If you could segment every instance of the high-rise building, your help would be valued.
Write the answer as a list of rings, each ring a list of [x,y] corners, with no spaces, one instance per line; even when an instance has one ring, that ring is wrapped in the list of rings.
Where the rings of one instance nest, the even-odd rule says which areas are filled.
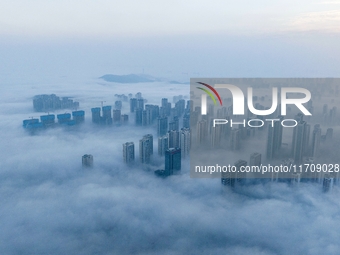
[[[318,151],[320,146],[321,136],[321,129],[319,124],[316,124],[314,127],[314,129],[312,135],[311,147],[311,151],[310,155],[315,158],[316,157],[318,156]]]
[[[53,114],[47,114],[49,115],[44,115],[40,116],[41,123],[42,123],[44,127],[49,127],[54,125],[55,123],[55,115]]]
[[[299,186],[301,178],[301,173],[293,173],[292,172],[290,181],[292,186]]]
[[[236,171],[234,172],[230,171],[222,172],[221,175],[221,181],[222,185],[232,187],[236,187],[234,186],[238,183],[239,184],[244,182],[246,177],[246,173],[244,173],[240,172],[241,167],[247,165],[247,161],[243,160],[239,160],[233,165],[236,167]]]
[[[182,158],[185,158],[189,156],[190,155],[191,141],[191,132],[189,128],[182,128],[180,132],[180,145]]]
[[[206,141],[208,133],[208,128],[207,121],[205,120],[200,120],[202,121],[198,121],[197,126],[197,138],[196,140],[198,144],[204,144]]]
[[[252,166],[260,166],[261,164],[261,154],[256,152],[254,154],[253,152],[250,156],[250,158],[249,165]]]
[[[278,156],[281,148],[282,140],[283,128],[281,124],[281,122],[283,119],[283,117],[281,116],[279,117],[280,121],[275,121],[273,125],[270,124],[268,127],[268,133],[267,142],[266,155],[268,160],[270,160],[275,157]]]
[[[108,125],[112,124],[112,118],[111,111],[112,107],[110,106],[103,106],[102,109],[103,116],[102,117],[102,122],[103,124]]]
[[[169,116],[171,112],[172,106],[171,108],[171,103],[169,102],[167,103],[166,112],[167,116]]]
[[[137,100],[137,107],[135,108],[139,108],[143,110],[144,110],[144,99],[140,98],[138,99]]]
[[[73,119],[76,123],[80,123],[84,122],[85,118],[85,111],[81,110],[77,110],[79,111],[73,111],[72,113]]]
[[[142,126],[143,122],[143,110],[141,108],[137,108],[136,110],[135,108],[135,124],[138,126]]]
[[[172,123],[171,121],[172,125],[172,127],[169,122],[169,130],[174,130],[179,131],[179,118],[178,116],[174,116]]]
[[[237,170],[236,173],[236,182],[239,183],[244,183],[246,179],[246,172],[242,171],[241,167],[243,167],[247,166],[247,161],[243,160],[239,159],[241,160],[236,161],[234,165],[235,165]]]
[[[166,117],[159,117],[157,120],[157,132],[158,136],[162,136],[166,135],[166,134],[168,130],[168,118]]]
[[[152,145],[150,140],[147,138],[143,137],[139,142],[139,158],[141,163],[143,163],[147,164],[151,162],[151,149]]]
[[[114,109],[113,112],[113,122],[116,123],[120,123],[121,121],[121,110],[119,109]]]
[[[33,131],[43,128],[43,125],[40,121],[39,123],[39,119],[35,118],[33,118],[29,119],[23,120],[23,127],[26,129]]]
[[[332,190],[333,186],[334,179],[333,178],[330,174],[326,174],[324,175],[323,184],[323,190],[324,192],[328,192]]]
[[[130,101],[130,111],[131,113],[135,112],[135,110],[137,107],[137,98],[131,98]]]
[[[305,149],[308,132],[308,128],[306,122],[304,121],[300,121],[294,128],[293,132],[292,149],[292,154],[294,161],[295,164],[301,164],[302,162],[303,156],[305,153],[306,149]]]
[[[304,135],[304,143],[303,154],[304,156],[308,156],[309,150],[309,145],[310,135],[310,131],[311,127],[310,124],[306,123]]]
[[[127,124],[129,119],[129,116],[126,114],[122,114],[121,117],[121,123],[123,124]]]
[[[147,109],[143,111],[143,125],[146,126],[151,125],[153,121],[152,116],[153,118],[153,109],[151,107],[147,108]]]
[[[190,114],[185,114],[183,117],[183,128],[190,128]]]
[[[151,134],[146,134],[148,135],[144,135],[143,138],[144,139],[148,139],[150,142],[150,153],[152,156],[153,152],[153,135]]]
[[[89,154],[86,154],[82,156],[82,166],[85,167],[92,167],[93,165],[93,156]]]
[[[122,101],[118,100],[119,101],[115,101],[115,109],[117,110],[121,110],[122,108]]]
[[[232,129],[231,131],[230,142],[230,146],[231,150],[236,151],[234,150],[239,150],[240,148],[240,130],[238,129]]]
[[[147,104],[146,106],[145,104],[145,109],[147,112],[147,125],[148,125],[152,124],[155,119],[159,116],[159,106],[155,105]]]
[[[169,141],[169,148],[180,148],[180,135],[179,131],[174,130],[170,130],[170,132],[169,130],[167,134]]]
[[[181,99],[176,102],[175,103],[175,108],[177,112],[177,116],[181,116],[183,114],[185,107],[185,100],[183,99]]]
[[[329,123],[332,124],[334,123],[336,116],[336,109],[338,108],[334,107],[333,108],[329,110]]]
[[[163,156],[165,155],[165,151],[168,150],[169,146],[168,145],[168,138],[167,136],[163,136],[158,138],[158,154],[159,156]]]
[[[60,124],[64,124],[70,121],[71,119],[71,114],[69,113],[62,113],[64,114],[59,114],[57,115],[58,123]]]
[[[159,115],[160,117],[164,117],[167,116],[167,112],[166,108],[161,106],[159,109]]]
[[[123,159],[124,163],[130,164],[134,162],[135,158],[135,154],[134,143],[132,142],[127,142],[123,144]]]
[[[326,141],[330,141],[333,137],[333,128],[328,128],[326,132]]]
[[[166,98],[162,98],[161,103],[161,107],[166,108],[167,108],[168,103],[168,99]]]
[[[219,148],[220,146],[224,125],[216,125],[216,126],[211,128],[210,141],[212,149],[213,148]]]
[[[98,124],[102,123],[101,122],[101,118],[100,114],[101,110],[100,107],[95,107],[97,108],[91,108],[92,116],[92,122]]]
[[[166,175],[171,175],[175,172],[173,171],[180,171],[181,169],[181,149],[179,148],[169,148],[165,153],[165,171]]]

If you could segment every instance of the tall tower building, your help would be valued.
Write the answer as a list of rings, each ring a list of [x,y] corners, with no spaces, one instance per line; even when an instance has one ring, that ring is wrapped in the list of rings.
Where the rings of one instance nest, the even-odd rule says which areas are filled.
[[[242,172],[241,166],[242,167],[247,166],[247,161],[243,160],[238,160],[235,164],[237,170],[236,175],[236,182],[239,183],[244,183],[246,179],[246,172]]]
[[[179,131],[179,117],[178,116],[174,116],[173,120],[174,126],[174,130]]]
[[[159,117],[157,120],[157,132],[158,136],[162,136],[166,135],[166,134],[168,130],[168,118],[166,117]]]
[[[174,130],[170,130],[170,132],[169,130],[167,134],[169,141],[169,148],[180,148],[180,135],[179,131]]]
[[[132,142],[127,142],[123,144],[123,159],[124,163],[130,164],[134,162],[135,158],[135,154],[134,143]]]
[[[122,101],[118,100],[116,101],[115,102],[115,109],[117,110],[121,110],[122,108]]]
[[[252,166],[260,166],[261,164],[261,154],[256,152],[252,154],[251,153],[250,158],[249,165]]]
[[[246,177],[246,173],[244,173],[240,172],[241,167],[247,165],[247,161],[243,160],[238,160],[234,165],[236,168],[236,172],[229,172],[229,171],[221,173],[221,181],[222,185],[226,186],[235,187],[235,186],[237,183],[239,184],[244,182]]]
[[[142,112],[142,126],[147,126],[148,124],[148,119],[147,112],[148,111],[144,110]]]
[[[137,107],[137,99],[135,98],[131,98],[130,101],[130,111],[131,113],[135,112],[135,110]]]
[[[129,119],[128,117],[130,117],[126,114],[122,114],[121,117],[121,123],[123,124],[127,124]]]
[[[203,144],[207,141],[206,140],[208,133],[208,126],[206,120],[202,120],[197,123],[197,143],[199,144]]]
[[[121,121],[121,110],[119,109],[114,109],[113,112],[113,122],[116,123],[120,123]]]
[[[167,108],[168,104],[168,99],[166,98],[162,98],[161,103],[161,107],[166,108]]]
[[[40,116],[41,124],[42,122],[43,126],[47,127],[52,126],[55,124],[55,115],[53,114],[46,114],[48,115],[44,115]]]
[[[294,128],[293,132],[292,149],[292,154],[294,161],[295,164],[301,164],[306,148],[305,150],[307,136],[308,130],[307,125],[305,121],[300,121]]]
[[[240,148],[240,130],[238,129],[232,129],[231,131],[230,142],[230,146],[231,150],[239,150]]]
[[[183,117],[183,128],[190,128],[190,114],[185,114]]]
[[[93,156],[89,154],[86,154],[82,156],[82,166],[85,167],[92,167],[93,165]]]
[[[165,153],[165,171],[166,175],[171,175],[175,172],[173,171],[180,171],[181,169],[181,149],[179,148],[169,148]]]
[[[311,150],[311,156],[314,158],[318,156],[318,151],[320,146],[321,134],[321,129],[319,124],[316,124],[314,127],[313,133],[312,133]]]
[[[137,107],[135,108],[142,108],[140,109],[144,110],[144,99],[140,98],[141,99],[137,99]]]
[[[92,122],[98,124],[102,123],[101,122],[101,118],[100,114],[101,110],[100,107],[95,107],[97,108],[91,108],[92,116]]]
[[[168,142],[168,138],[167,136],[163,136],[158,138],[158,155],[160,156],[164,156],[166,151],[167,150],[169,149]]]
[[[112,120],[111,109],[113,107],[109,106],[103,106],[102,109],[103,114],[102,118],[103,124],[109,125],[112,124]]]
[[[299,186],[301,178],[301,173],[293,173],[292,172],[290,181],[292,186]]]
[[[268,131],[267,144],[266,153],[267,159],[271,160],[273,158],[279,155],[280,150],[281,148],[282,140],[283,128],[281,124],[282,119],[283,121],[283,116],[279,116],[280,121],[275,121],[273,125],[268,125]]]
[[[158,106],[148,104],[146,105],[145,106],[146,116],[147,120],[146,118],[146,123],[147,125],[151,125],[156,118],[159,114],[159,110]]]
[[[326,141],[330,141],[333,137],[333,128],[328,128],[326,132]]]
[[[152,156],[153,152],[153,135],[151,134],[146,134],[148,135],[144,135],[143,138],[144,139],[148,139],[150,142],[150,153]]]
[[[71,119],[71,114],[69,113],[62,113],[64,114],[59,114],[57,115],[58,123],[60,124],[64,124],[70,121]]]
[[[185,107],[185,100],[183,99],[178,100],[180,101],[175,102],[175,107],[177,111],[177,115],[180,116],[183,114]]]
[[[323,181],[323,190],[324,192],[328,192],[332,190],[333,186],[334,179],[333,178],[330,174],[325,174]]]
[[[180,134],[180,145],[182,158],[185,158],[189,156],[190,155],[191,141],[191,132],[189,128],[182,128]]]
[[[80,123],[84,122],[85,118],[85,111],[81,110],[77,110],[79,111],[73,111],[72,113],[73,119],[73,121],[74,119],[77,124]]]
[[[142,126],[143,122],[143,110],[141,108],[137,108],[136,110],[135,108],[135,124],[138,126]]]
[[[143,163],[147,164],[151,162],[151,149],[152,145],[150,140],[147,138],[143,137],[139,142],[139,154],[140,162]]]
[[[212,148],[216,148],[220,147],[221,140],[222,136],[223,128],[224,125],[216,125],[216,126],[211,128],[210,140],[211,146]]]

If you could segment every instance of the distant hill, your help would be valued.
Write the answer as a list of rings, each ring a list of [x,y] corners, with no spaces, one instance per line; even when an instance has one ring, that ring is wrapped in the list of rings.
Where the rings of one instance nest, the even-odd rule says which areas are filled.
[[[125,75],[119,75],[107,74],[100,77],[98,77],[108,82],[125,83],[135,83],[154,82],[159,80],[155,78],[150,76],[144,75],[131,74]]]
[[[172,84],[189,84],[189,82],[179,82],[174,80],[170,80],[162,78],[157,78],[150,75],[142,74],[136,74],[120,75],[106,74],[98,78],[108,81],[106,82],[125,83],[136,83],[155,82],[166,82]]]

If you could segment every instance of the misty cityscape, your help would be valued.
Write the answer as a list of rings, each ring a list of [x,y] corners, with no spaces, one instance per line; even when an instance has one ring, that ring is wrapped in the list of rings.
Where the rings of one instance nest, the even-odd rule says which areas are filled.
[[[46,89],[45,83],[37,84],[29,96],[23,93],[17,100],[17,114],[6,116],[13,130],[6,133],[6,149],[2,155],[3,175],[4,192],[16,194],[12,199],[7,201],[3,210],[25,206],[25,214],[16,213],[5,220],[10,228],[9,233],[20,231],[22,245],[9,248],[8,253],[27,248],[48,251],[53,247],[58,247],[60,239],[70,238],[74,240],[65,247],[55,249],[76,253],[121,253],[126,254],[134,253],[155,254],[170,249],[177,254],[192,249],[194,243],[199,242],[202,235],[212,239],[210,243],[196,244],[195,253],[213,251],[219,253],[231,246],[235,253],[276,254],[278,250],[293,251],[279,240],[261,241],[263,235],[281,236],[275,229],[295,225],[299,222],[305,228],[309,228],[308,218],[302,220],[301,213],[312,219],[311,214],[326,215],[336,211],[338,187],[334,176],[333,188],[323,193],[323,175],[321,181],[307,181],[301,176],[299,183],[291,184],[291,179],[274,181],[270,178],[247,178],[247,182],[238,184],[238,178],[228,182],[220,175],[216,178],[191,178],[192,152],[199,148],[196,142],[199,132],[192,130],[192,115],[197,105],[191,102],[189,85],[158,82],[161,91],[154,91],[155,83],[139,83],[125,85],[99,81],[90,81],[81,85],[83,89],[69,88],[67,82],[57,90],[53,87]],[[224,140],[232,166],[240,159],[249,162],[250,154],[261,153],[261,161],[266,163],[267,153],[268,126],[261,130],[255,129],[255,135],[245,139],[240,138],[239,149],[231,150],[231,139]],[[337,114],[333,123],[321,122],[324,103],[320,100],[312,100],[316,122],[320,122],[320,154],[324,149],[328,155],[322,158],[332,163],[330,157],[338,151],[328,150],[327,129],[333,127],[333,139],[336,147],[337,127]],[[47,112],[34,111],[33,98],[44,93],[48,95],[54,94],[61,98],[65,96],[80,104],[75,108],[63,109]],[[255,236],[249,233],[249,248],[242,246],[243,238],[237,239],[237,233],[248,236],[243,227],[235,234],[234,229],[246,219],[254,231],[268,220],[262,210],[271,212],[274,228]],[[282,146],[282,159],[293,158],[289,153],[293,135],[283,131]],[[328,103],[327,117],[337,102],[330,99]],[[34,240],[54,240],[45,246],[38,245]],[[286,209],[297,216],[287,218],[282,214]],[[178,242],[187,235],[187,241],[174,247],[171,242]],[[231,217],[235,220],[230,226],[230,222],[220,222],[225,217]],[[207,135],[207,148],[213,146],[211,135]],[[324,228],[322,224],[309,234],[314,235]],[[298,236],[292,235],[286,242],[295,243]],[[229,230],[217,238],[214,232]],[[266,106],[269,96],[259,103]],[[232,102],[226,98],[226,107],[232,106]],[[26,239],[28,230],[33,239]],[[306,119],[307,123],[314,125],[314,121]],[[254,219],[247,214],[257,214]],[[337,224],[335,219],[328,224]],[[32,222],[36,222],[35,227],[30,227]],[[229,242],[225,242],[229,237],[234,238]],[[26,219],[25,223],[16,219]],[[48,234],[53,232],[54,239]],[[311,157],[309,149],[307,158]],[[197,233],[191,234],[193,228]],[[296,112],[289,113],[294,117]],[[310,131],[310,147],[312,138]]]
[[[105,1],[32,1],[12,0],[3,2],[0,9],[0,147],[0,255],[62,254],[73,255],[160,255],[194,255],[207,254],[264,255],[319,254],[340,255],[340,119],[339,106],[340,80],[340,13],[338,0],[280,1]]]
[[[255,176],[245,173],[209,173],[211,178],[217,174],[223,185],[234,188],[245,183],[251,183],[250,178],[258,177],[270,179],[271,182],[283,181],[297,187],[301,181],[323,184],[321,189],[325,192],[331,191],[334,185],[339,184],[340,173],[336,155],[329,161],[321,161],[324,157],[320,152],[320,147],[332,147],[333,133],[333,127],[340,124],[336,114],[337,105],[336,98],[339,94],[339,85],[337,80],[311,80],[304,81],[300,79],[299,84],[306,84],[313,94],[318,94],[318,108],[314,108],[312,100],[308,101],[307,108],[309,112],[313,113],[313,117],[307,116],[309,122],[314,124],[314,129],[305,121],[302,112],[298,113],[289,108],[288,116],[294,116],[297,125],[293,128],[292,140],[290,144],[282,142],[283,136],[283,130],[287,130],[289,126],[281,126],[278,122],[268,125],[250,125],[251,114],[248,109],[248,127],[245,120],[234,125],[217,125],[213,127],[207,124],[212,122],[215,114],[214,105],[210,104],[207,115],[201,115],[201,106],[194,107],[194,100],[188,100],[188,95],[173,96],[172,103],[166,98],[162,98],[160,104],[147,104],[147,99],[143,97],[141,92],[115,95],[116,100],[113,105],[104,105],[107,101],[101,101],[101,107],[91,107],[91,120],[94,125],[114,128],[129,124],[129,118],[136,129],[149,126],[153,128],[153,134],[146,134],[139,140],[138,161],[135,161],[135,142],[129,141],[122,144],[122,157],[125,164],[131,167],[139,164],[143,169],[152,166],[154,157],[164,157],[164,167],[153,171],[158,176],[164,177],[178,173],[181,169],[181,160],[189,157],[191,144],[195,145],[191,155],[202,159],[200,148],[206,151],[202,154],[207,155],[206,148],[212,148],[214,157],[221,152],[214,150],[223,148],[233,152],[240,151],[242,147],[250,147],[243,144],[250,138],[261,138],[264,143],[265,153],[258,150],[249,155],[235,154],[232,158],[238,157],[249,158],[249,166],[262,166],[261,162],[272,162],[275,166],[281,159],[281,168],[285,166],[295,169],[288,172],[278,171]],[[63,109],[77,109],[71,113],[41,115],[40,119],[32,118],[23,120],[23,127],[32,135],[44,129],[62,126],[72,126],[84,124],[85,118],[85,110],[77,110],[80,102],[75,102],[67,97],[59,98],[54,94],[49,95],[37,95],[33,97],[33,107],[35,111],[42,112],[55,111]],[[219,122],[225,118],[226,122],[232,118],[232,98],[224,98],[228,105],[216,110],[216,114]],[[259,80],[248,83],[253,86],[263,87],[287,84],[288,80]],[[260,96],[253,96],[255,101],[259,100],[255,108],[260,109],[270,109],[264,105],[272,100],[262,89]],[[82,156],[82,167],[93,167],[93,155],[87,154]],[[284,118],[280,114],[280,106],[268,117],[275,118],[283,123]],[[238,169],[242,166],[247,166],[247,160],[239,159],[232,163]],[[321,104],[322,95],[328,99],[324,102],[331,101],[332,105],[328,111],[328,104]],[[321,163],[326,167],[325,163],[335,163],[331,170],[323,169]],[[322,134],[320,124],[315,122],[321,122],[327,125],[326,133]],[[157,155],[154,155],[154,137],[158,143]],[[194,129],[195,137],[191,138],[190,122]],[[319,86],[328,86],[328,90],[318,91]],[[234,80],[235,84],[240,84],[240,80]],[[261,119],[251,121],[258,124]],[[259,140],[256,147],[260,146]]]

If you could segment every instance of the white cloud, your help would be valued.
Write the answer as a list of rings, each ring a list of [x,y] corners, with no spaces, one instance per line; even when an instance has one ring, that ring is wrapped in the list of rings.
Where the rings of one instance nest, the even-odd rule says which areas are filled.
[[[292,19],[289,25],[289,29],[295,31],[310,31],[325,32],[340,33],[340,10],[333,10],[331,11],[311,12],[302,14]]]

